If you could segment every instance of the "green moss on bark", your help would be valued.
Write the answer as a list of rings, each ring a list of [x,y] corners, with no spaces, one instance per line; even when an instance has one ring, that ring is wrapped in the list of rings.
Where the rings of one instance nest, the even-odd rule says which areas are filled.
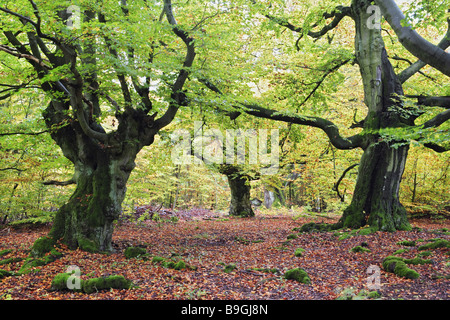
[[[416,279],[420,277],[419,273],[412,269],[408,268],[406,264],[407,260],[404,259],[400,257],[394,256],[389,256],[384,259],[382,264],[385,271],[393,273],[401,277],[407,278],[410,279]]]
[[[131,281],[120,275],[113,275],[106,277],[93,278],[85,280],[80,279],[80,284],[79,288],[73,288],[69,289],[67,284],[73,274],[65,273],[61,273],[56,275],[52,282],[50,290],[57,290],[61,291],[68,290],[72,290],[76,292],[83,292],[89,294],[99,291],[103,290],[116,289],[129,289],[133,283]]]
[[[33,245],[30,253],[32,257],[42,257],[47,253],[54,249],[56,242],[53,237],[45,236],[40,238],[39,238],[35,241]]]
[[[419,247],[418,248],[419,251],[432,249],[443,248],[450,248],[450,241],[443,239],[437,239],[437,240],[427,244],[423,245]]]

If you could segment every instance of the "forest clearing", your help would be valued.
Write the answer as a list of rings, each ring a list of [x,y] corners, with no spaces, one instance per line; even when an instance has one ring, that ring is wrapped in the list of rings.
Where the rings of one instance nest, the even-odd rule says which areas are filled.
[[[175,299],[202,300],[294,300],[369,299],[391,300],[395,299],[418,300],[449,299],[449,247],[420,250],[420,246],[432,243],[436,238],[450,240],[448,220],[417,219],[412,221],[413,231],[377,232],[365,235],[352,234],[351,230],[335,232],[299,232],[295,229],[305,223],[315,221],[333,222],[337,216],[311,218],[307,215],[283,214],[258,214],[252,218],[225,217],[206,210],[193,210],[183,213],[177,222],[166,218],[159,221],[129,222],[119,223],[113,237],[114,252],[108,255],[77,250],[62,250],[62,256],[50,264],[34,268],[30,273],[3,279],[0,288],[0,299],[49,300],[87,299],[140,300],[171,300]],[[53,280],[57,274],[65,272],[73,265],[79,267],[81,279],[121,275],[132,281],[131,289],[118,289],[100,290],[88,294],[71,290],[51,290]],[[13,272],[18,271],[29,253],[29,248],[37,238],[48,233],[48,227],[18,230],[4,229],[0,230],[0,250],[11,249],[10,253],[1,257],[3,262],[10,256],[24,260],[2,265],[3,269]],[[382,265],[383,259],[395,254],[406,259],[421,257],[432,262],[409,266],[421,275],[416,279],[409,279],[385,271]],[[295,268],[303,268],[311,279],[309,284],[286,279],[284,275],[286,271]],[[155,261],[154,257],[184,261],[185,267],[178,270]],[[124,253],[128,247],[136,247],[144,249],[138,257],[128,259]],[[380,268],[379,288],[374,289],[373,271],[368,273],[370,265]],[[370,251],[364,252],[352,252],[352,248],[362,246]]]

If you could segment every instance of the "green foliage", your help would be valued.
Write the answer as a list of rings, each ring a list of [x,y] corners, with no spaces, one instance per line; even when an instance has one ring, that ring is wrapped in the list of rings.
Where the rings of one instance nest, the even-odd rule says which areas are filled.
[[[203,164],[175,165],[170,158],[174,146],[169,134],[179,128],[193,129],[193,121],[200,120],[206,125],[224,130],[231,128],[277,128],[285,139],[280,147],[282,156],[279,174],[252,182],[253,196],[262,198],[266,190],[279,192],[275,204],[281,208],[293,206],[302,207],[306,213],[325,210],[319,199],[327,204],[327,211],[341,211],[351,197],[356,179],[356,170],[345,177],[339,187],[347,202],[340,202],[332,188],[338,177],[348,166],[359,161],[361,150],[341,151],[331,146],[326,135],[315,129],[262,120],[243,115],[232,121],[219,110],[235,111],[236,102],[253,102],[272,107],[283,114],[301,114],[332,119],[345,137],[360,132],[358,128],[348,128],[355,119],[362,120],[366,114],[358,67],[348,64],[328,73],[342,61],[353,60],[353,24],[345,19],[324,38],[316,40],[305,36],[310,29],[318,30],[328,22],[323,16],[324,10],[332,11],[339,3],[335,1],[297,2],[290,7],[285,1],[275,1],[269,6],[262,2],[252,3],[239,1],[233,5],[187,1],[176,4],[178,24],[195,38],[198,58],[192,68],[186,91],[190,104],[180,109],[174,122],[157,136],[151,148],[144,149],[138,156],[136,168],[129,179],[124,212],[133,213],[136,206],[147,204],[162,205],[167,208],[205,207],[220,211],[228,207],[229,191],[226,179],[212,167]],[[170,100],[167,96],[185,53],[183,45],[166,22],[160,20],[161,2],[128,1],[129,13],[126,19],[117,1],[108,0],[96,3],[81,0],[76,3],[84,10],[100,11],[109,19],[106,25],[95,20],[81,22],[80,28],[71,29],[55,14],[66,3],[56,2],[38,2],[44,32],[81,47],[95,40],[99,47],[95,56],[98,65],[80,64],[82,75],[96,70],[101,91],[106,93],[120,105],[124,105],[122,91],[116,80],[114,68],[127,75],[127,81],[147,77],[151,80],[153,111],[163,114]],[[53,218],[54,210],[66,202],[75,186],[42,185],[44,181],[53,180],[64,181],[72,178],[74,167],[55,146],[48,132],[36,135],[0,135],[0,222],[25,223],[49,223]],[[401,186],[401,201],[415,208],[420,204],[445,206],[450,200],[448,191],[450,163],[449,155],[431,152],[422,146],[427,142],[446,146],[450,140],[448,121],[438,128],[406,127],[391,128],[378,132],[383,140],[392,142],[395,148],[406,142],[412,144]],[[56,66],[38,81],[29,64],[2,51],[0,55],[0,133],[15,132],[37,133],[46,130],[41,114],[50,99],[35,89],[45,80],[54,81],[71,76],[68,65]],[[448,0],[431,5],[425,1],[408,2],[407,16],[428,36],[438,39],[446,30]],[[430,67],[423,70],[429,78],[418,76],[405,83],[405,92],[409,94],[450,95],[448,80]],[[32,26],[1,12],[2,30],[12,30],[31,49],[25,36]],[[105,96],[100,96],[102,115],[97,119],[109,133],[117,127],[116,111]],[[434,108],[417,108],[414,101],[407,100],[408,112],[420,116],[415,123],[424,123],[441,111]],[[263,17],[262,13],[274,15],[303,27],[301,33],[290,32],[272,20]],[[29,1],[19,0],[8,4],[10,10],[36,18]],[[401,56],[414,60],[396,41],[385,41],[390,56]],[[221,97],[206,88],[198,79],[207,79],[223,91]],[[303,231],[327,231],[329,227],[308,225]],[[114,55],[108,48],[104,37],[114,39],[113,47],[120,55]],[[408,65],[403,61],[396,61],[394,68],[399,72]],[[93,57],[86,49],[78,56],[81,61]],[[27,82],[27,88],[2,91]],[[128,49],[132,49],[135,59],[125,59]],[[254,173],[255,166],[246,166],[244,170]],[[60,122],[53,130],[68,125]],[[2,98],[13,91],[14,96]],[[133,99],[138,94],[132,90]]]

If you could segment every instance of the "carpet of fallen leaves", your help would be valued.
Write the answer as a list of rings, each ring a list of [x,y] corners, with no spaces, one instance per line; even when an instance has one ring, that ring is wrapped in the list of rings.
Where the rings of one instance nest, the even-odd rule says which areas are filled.
[[[191,210],[178,213],[178,222],[159,221],[125,222],[118,223],[113,238],[115,253],[104,255],[64,249],[61,258],[26,275],[6,277],[0,280],[0,299],[85,299],[89,300],[106,299],[135,300],[152,299],[202,299],[211,300],[216,299],[239,300],[251,299],[302,300],[327,300],[337,298],[345,289],[352,288],[357,291],[367,288],[370,274],[366,271],[372,265],[380,267],[380,289],[381,299],[450,299],[449,280],[438,276],[450,273],[448,248],[435,249],[427,259],[432,259],[433,264],[415,265],[411,267],[420,273],[420,278],[415,280],[405,279],[384,271],[381,266],[383,258],[404,247],[396,243],[403,240],[428,240],[438,237],[450,240],[450,236],[437,231],[450,226],[449,221],[412,220],[413,231],[390,232],[378,232],[364,236],[358,235],[340,241],[334,232],[316,233],[296,233],[292,229],[310,221],[333,223],[339,216],[320,217],[306,216],[294,219],[292,215],[261,215],[251,218],[234,218],[224,217],[205,210]],[[81,269],[81,279],[118,274],[132,280],[136,287],[129,290],[114,289],[87,294],[70,291],[50,291],[50,284],[55,275],[65,271],[73,264]],[[0,250],[13,249],[11,253],[0,258],[18,257],[25,258],[29,255],[29,248],[37,238],[46,234],[47,228],[14,230],[8,228],[0,230]],[[126,259],[123,253],[128,246],[144,247],[150,256],[177,257],[197,269],[173,270],[140,258]],[[284,279],[282,275],[286,270],[298,267],[305,269],[312,280],[310,285]],[[348,250],[366,241],[371,252],[352,253]],[[16,262],[0,266],[4,270],[17,271],[24,262]],[[411,259],[418,253],[416,245],[400,256]],[[269,273],[255,270],[255,268],[276,268],[280,273]],[[223,270],[226,264],[235,264],[236,268],[228,273]],[[293,255],[296,248],[305,249],[301,257]],[[293,239],[286,239],[292,233],[298,236]]]

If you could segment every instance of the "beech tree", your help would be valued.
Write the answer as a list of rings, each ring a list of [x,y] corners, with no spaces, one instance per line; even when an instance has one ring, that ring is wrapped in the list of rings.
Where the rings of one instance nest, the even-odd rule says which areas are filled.
[[[386,0],[375,1],[375,6],[371,1],[361,0],[353,0],[349,6],[337,6],[334,10],[321,13],[316,24],[312,26],[307,18],[303,26],[297,26],[289,21],[289,17],[277,15],[275,5],[268,8],[256,1],[251,2],[268,20],[298,34],[297,44],[306,36],[316,39],[326,36],[340,24],[345,17],[353,20],[355,29],[354,44],[354,57],[336,58],[324,73],[325,77],[348,63],[355,62],[359,67],[364,93],[364,103],[367,109],[367,114],[364,119],[350,125],[362,128],[359,133],[352,136],[343,136],[335,123],[322,117],[299,114],[290,110],[278,110],[255,103],[239,100],[234,104],[236,110],[258,117],[318,128],[325,132],[333,146],[342,150],[361,148],[364,152],[359,163],[357,180],[351,203],[344,212],[342,218],[333,228],[345,227],[356,228],[368,225],[377,230],[389,231],[410,229],[405,209],[399,200],[399,188],[409,149],[409,142],[413,139],[438,152],[444,152],[450,149],[445,139],[427,140],[425,133],[426,129],[436,130],[450,118],[448,104],[450,100],[448,96],[433,97],[419,96],[414,107],[405,102],[406,98],[402,84],[428,64],[448,77],[449,58],[450,54],[444,51],[449,46],[450,20],[441,15],[440,23],[446,23],[449,27],[443,39],[438,45],[434,45],[422,38],[407,22],[405,16],[394,1]],[[382,35],[381,22],[381,13],[385,17],[401,44],[420,60],[400,73],[396,73],[390,61]],[[424,105],[440,107],[446,109],[424,122],[419,120],[422,115],[427,114],[419,108]],[[407,131],[421,132],[412,139],[407,137]],[[309,98],[324,79],[319,79]],[[447,10],[448,6],[442,5],[442,10]],[[324,7],[332,5],[325,1]],[[327,41],[332,42],[332,36]]]
[[[65,7],[61,2],[35,2],[31,0],[23,1],[1,1],[1,37],[0,52],[16,58],[18,63],[25,60],[30,67],[23,73],[30,78],[21,80],[24,88],[32,81],[47,95],[49,102],[43,114],[46,125],[53,139],[74,166],[74,175],[70,181],[52,183],[66,184],[76,183],[75,191],[66,204],[59,209],[48,237],[53,245],[59,238],[70,247],[93,251],[110,251],[114,220],[118,218],[126,191],[126,183],[135,165],[135,157],[143,147],[151,145],[157,132],[172,122],[180,106],[186,105],[186,96],[183,90],[196,56],[196,45],[194,39],[195,28],[188,30],[178,25],[173,13],[171,0],[165,0],[163,6],[146,1],[106,1],[98,2],[80,1],[78,6]],[[109,129],[101,122],[106,119],[112,122]],[[20,74],[12,82],[22,79]],[[160,84],[155,89],[155,81]]]

